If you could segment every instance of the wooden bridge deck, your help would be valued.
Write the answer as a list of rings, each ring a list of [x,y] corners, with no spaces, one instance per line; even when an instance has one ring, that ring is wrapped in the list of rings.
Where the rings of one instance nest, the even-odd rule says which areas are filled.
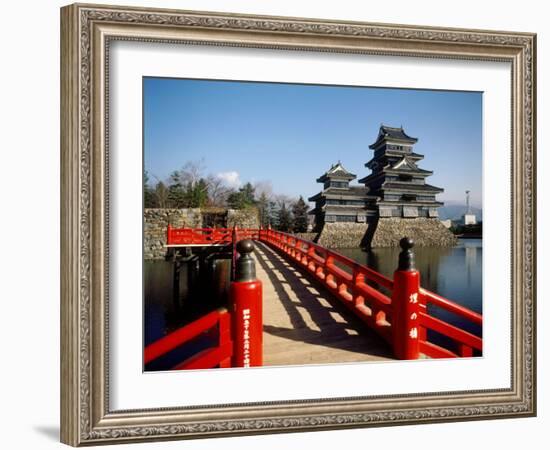
[[[383,339],[370,330],[343,305],[321,286],[311,280],[308,274],[292,265],[281,255],[264,243],[256,242],[255,254],[257,277],[263,282],[263,314],[264,328],[263,339],[264,365],[293,365],[372,361],[394,359],[390,348]]]

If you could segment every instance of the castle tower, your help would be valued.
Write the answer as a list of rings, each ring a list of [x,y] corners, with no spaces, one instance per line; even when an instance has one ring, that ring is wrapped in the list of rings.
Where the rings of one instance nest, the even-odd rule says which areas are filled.
[[[315,208],[308,213],[315,215],[315,229],[320,230],[325,223],[332,222],[353,222],[366,223],[368,215],[374,215],[373,207],[376,198],[367,194],[367,188],[360,186],[350,186],[349,183],[356,178],[356,175],[351,173],[339,162],[336,164],[332,165],[330,169],[318,178],[316,181],[323,184],[323,190],[307,200],[315,202]]]
[[[370,194],[379,198],[376,202],[377,213],[380,218],[389,217],[416,218],[438,218],[437,208],[444,204],[436,200],[435,195],[444,191],[443,189],[426,183],[426,178],[433,174],[433,172],[419,168],[417,163],[425,157],[414,152],[413,147],[418,139],[407,135],[402,127],[397,128],[381,125],[376,141],[368,147],[374,151],[373,158],[364,165],[373,172],[358,182],[364,184]]]

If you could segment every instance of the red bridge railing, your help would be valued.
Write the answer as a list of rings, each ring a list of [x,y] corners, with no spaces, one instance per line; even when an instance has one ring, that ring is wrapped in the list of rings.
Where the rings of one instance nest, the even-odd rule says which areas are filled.
[[[168,245],[233,245],[233,271],[230,289],[230,312],[224,308],[213,311],[146,346],[144,350],[144,365],[151,363],[193,340],[200,335],[218,327],[218,343],[198,353],[175,365],[171,370],[202,369],[217,367],[244,367],[261,366],[263,362],[262,342],[263,338],[262,295],[262,283],[256,277],[253,259],[250,254],[254,248],[250,238],[258,239],[258,231],[230,229],[201,229],[197,230],[181,229],[172,229],[168,226],[167,239]]]
[[[167,233],[167,245],[172,246],[185,245],[183,246],[194,245],[209,245],[224,244],[231,242],[233,230],[231,229],[219,228],[173,228],[168,224]]]
[[[327,287],[345,305],[371,328],[376,331],[393,347],[397,357],[404,359],[417,359],[421,354],[434,358],[464,357],[473,356],[474,351],[482,352],[482,338],[435,317],[428,312],[427,304],[432,304],[476,325],[482,325],[481,315],[450,300],[444,298],[419,286],[419,276],[417,270],[396,270],[393,280],[336,252],[292,235],[272,230],[261,230],[260,240],[266,242],[282,251],[292,260],[304,267]],[[455,343],[456,349],[454,351],[428,341],[427,334],[428,328],[448,338]],[[412,278],[416,279],[416,285],[404,290],[398,288]],[[409,355],[406,348],[412,346],[417,348]],[[405,349],[399,349],[402,345],[397,343],[405,341]],[[396,321],[400,321],[399,326],[393,326]]]
[[[212,368],[217,366],[222,367],[231,367],[230,359],[233,353],[233,347],[231,335],[230,315],[226,308],[221,308],[210,313],[191,323],[186,325],[145,347],[144,352],[144,366],[176,349],[187,343],[201,334],[218,326],[218,344],[215,346],[202,351],[190,357],[184,361],[171,368],[171,370],[200,369]]]
[[[168,228],[167,245],[193,245],[232,244],[234,259],[238,253],[235,247],[242,239],[255,239],[266,243],[282,252],[289,259],[308,271],[351,311],[367,325],[385,339],[394,350],[395,356],[400,359],[417,359],[423,355],[434,358],[467,357],[482,352],[482,338],[436,317],[429,312],[428,305],[433,305],[475,325],[482,326],[482,315],[425,289],[420,286],[420,275],[411,263],[413,259],[411,250],[412,244],[402,240],[402,251],[398,268],[392,280],[370,268],[327,248],[293,235],[269,229],[174,229]],[[446,348],[429,340],[428,329],[444,336],[454,344],[452,348]]]
[[[173,246],[212,245],[223,245],[232,243],[236,244],[237,240],[250,239],[258,239],[259,234],[259,230],[255,229],[240,229],[236,227],[232,228],[173,228],[168,224],[167,231],[167,247]]]

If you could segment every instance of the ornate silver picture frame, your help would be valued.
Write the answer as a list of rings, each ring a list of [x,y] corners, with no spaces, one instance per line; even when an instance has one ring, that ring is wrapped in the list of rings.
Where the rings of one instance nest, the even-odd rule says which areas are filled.
[[[359,427],[534,416],[536,412],[535,288],[536,284],[536,194],[535,179],[536,121],[535,100],[536,78],[536,35],[529,33],[439,28],[247,15],[76,4],[61,8],[61,410],[61,441],[73,446],[171,439],[183,439],[252,434],[308,431]],[[511,158],[510,210],[511,282],[510,314],[511,344],[510,386],[466,391],[429,392],[332,398],[295,399],[219,404],[116,410],[110,405],[109,366],[109,265],[109,147],[109,61],[111,45],[117,41],[264,49],[270,51],[320,52],[445,60],[459,60],[474,64],[485,61],[504,62],[511,66],[511,148],[501,151]]]

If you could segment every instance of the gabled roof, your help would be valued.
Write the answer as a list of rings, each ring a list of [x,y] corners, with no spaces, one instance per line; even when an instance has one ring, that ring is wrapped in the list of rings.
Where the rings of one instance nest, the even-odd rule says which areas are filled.
[[[407,170],[414,171],[418,170],[418,168],[416,164],[410,159],[406,156],[399,161],[394,164],[394,165],[390,168],[396,170],[394,169]]]
[[[407,169],[403,170],[403,167],[397,168],[393,168],[388,165],[377,172],[374,172],[358,180],[358,183],[364,184],[368,184],[373,181],[385,176],[388,174],[403,174],[405,173],[410,174],[416,177],[426,177],[432,175],[433,171],[426,170],[418,168],[412,169]]]
[[[417,143],[418,139],[410,136],[405,133],[402,127],[397,128],[384,125],[381,125],[379,131],[376,141],[371,145],[370,144],[369,148],[373,149],[379,146],[383,141],[390,140],[403,141],[401,142],[412,144]]]
[[[330,169],[324,174],[315,181],[320,182],[324,182],[328,179],[336,178],[348,180],[352,180],[356,178],[356,175],[350,172],[342,165],[340,161],[337,163],[332,165]]]
[[[374,157],[363,165],[366,167],[372,169],[373,162],[378,165],[383,164],[390,158],[387,157],[403,157],[403,151],[395,152],[391,150],[386,150],[383,155],[374,156]],[[409,152],[411,153],[406,153],[406,156],[415,163],[423,159],[424,155],[413,152]]]

